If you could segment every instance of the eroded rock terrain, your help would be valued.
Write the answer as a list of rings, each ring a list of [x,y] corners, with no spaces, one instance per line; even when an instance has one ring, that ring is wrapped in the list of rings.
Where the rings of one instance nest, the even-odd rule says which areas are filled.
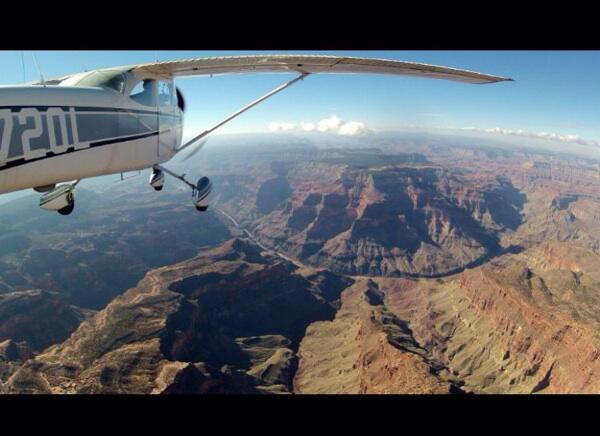
[[[114,299],[107,307],[82,323],[67,340],[44,351],[5,377],[4,390],[8,392],[51,393],[207,393],[290,392],[297,362],[296,352],[307,326],[318,320],[332,319],[342,290],[352,282],[344,277],[326,277],[339,290],[334,295],[321,289],[324,277],[317,271],[306,277],[296,272],[296,267],[285,261],[263,257],[255,245],[242,239],[233,240],[182,263],[153,270],[135,287]]]
[[[278,153],[267,147],[243,163],[234,153],[219,155],[212,167],[216,198],[210,214],[196,220],[169,202],[158,206],[146,198],[122,194],[132,202],[94,232],[82,220],[72,229],[36,217],[31,236],[16,224],[0,221],[0,310],[0,391],[4,393],[188,393],[212,394],[339,393],[600,393],[600,272],[600,163],[569,157],[555,158],[534,150],[503,150],[389,142],[378,149],[322,149],[294,143]]]
[[[256,182],[258,189],[246,182],[246,190],[222,203],[222,208],[253,232],[260,241],[308,264],[345,274],[357,275],[430,277],[449,274],[481,262],[502,250],[498,239],[503,231],[516,229],[521,222],[521,212],[526,196],[513,186],[509,179],[488,174],[480,175],[454,173],[428,163],[424,157],[417,159],[411,155],[400,165],[363,168],[340,164],[289,164],[283,171],[279,165],[274,171],[287,173],[286,183],[291,187],[287,196],[280,192],[270,193],[270,208],[252,206],[255,200],[260,205],[273,180],[280,180],[283,176]]]

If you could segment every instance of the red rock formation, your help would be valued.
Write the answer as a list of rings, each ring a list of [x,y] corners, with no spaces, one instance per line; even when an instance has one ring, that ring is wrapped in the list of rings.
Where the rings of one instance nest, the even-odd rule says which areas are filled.
[[[599,300],[586,283],[596,283],[595,270],[584,269],[577,259],[582,258],[596,265],[600,258],[574,246],[566,247],[552,243],[515,255],[505,256],[487,265],[460,274],[441,283],[430,281],[415,282],[407,281],[396,284],[388,279],[382,287],[392,311],[408,320],[419,342],[460,378],[466,382],[465,388],[477,392],[600,392],[600,345],[595,334],[599,325]],[[581,276],[575,282],[572,275],[577,271]],[[565,283],[573,289],[564,289]]]
[[[388,394],[449,393],[453,387],[441,366],[427,357],[424,349],[420,348],[402,322],[389,313],[383,304],[376,283],[361,281],[344,292],[341,307],[333,321],[315,323],[310,326],[299,350],[300,361],[294,384],[296,393],[373,393]]]

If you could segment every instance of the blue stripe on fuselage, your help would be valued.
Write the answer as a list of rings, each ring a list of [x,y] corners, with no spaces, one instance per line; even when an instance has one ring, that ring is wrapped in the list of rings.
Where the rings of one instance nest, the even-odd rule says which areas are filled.
[[[1,148],[7,145],[0,142],[0,159],[4,152],[5,161],[0,163],[0,170],[10,168],[31,162],[49,158],[76,151],[84,150],[90,147],[117,143],[157,135],[160,126],[167,131],[180,126],[182,115],[153,111],[117,108],[49,106],[0,106],[0,141],[7,126],[6,117],[12,117],[10,139],[7,152]],[[75,144],[75,132],[73,128],[71,110],[73,110],[78,140]],[[30,137],[26,150],[23,143],[24,132]],[[50,121],[52,125],[55,138],[51,141]],[[49,108],[58,108],[53,110],[52,117],[48,113]],[[79,149],[81,143],[87,144],[85,148]],[[35,109],[22,113],[22,109]],[[54,142],[55,150],[50,142]],[[7,115],[7,108],[11,112]]]

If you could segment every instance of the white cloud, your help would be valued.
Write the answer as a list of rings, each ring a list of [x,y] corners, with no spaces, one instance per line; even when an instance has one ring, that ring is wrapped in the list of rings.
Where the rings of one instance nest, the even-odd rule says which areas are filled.
[[[365,123],[352,121],[344,124],[338,129],[338,134],[348,136],[355,136],[365,134],[370,132],[370,130],[366,128]]]
[[[599,142],[592,140],[583,138],[578,135],[563,135],[555,133],[541,132],[533,132],[520,129],[515,130],[499,128],[499,127],[483,129],[484,128],[466,127],[462,129],[487,133],[518,136],[541,139],[551,140],[570,143],[574,143],[587,146],[600,146]]]
[[[291,130],[295,128],[295,125],[291,123],[285,122],[272,122],[268,124],[268,129],[273,132],[283,131],[287,131]]]
[[[330,116],[332,117],[321,120],[317,123],[317,129],[321,132],[337,132],[342,124],[342,120],[335,115]]]
[[[315,123],[311,122],[301,122],[298,126],[292,123],[286,122],[272,122],[268,124],[268,129],[273,132],[290,131],[296,129],[302,130],[306,132],[311,132],[317,130],[323,133],[332,133],[347,136],[357,136],[371,133],[374,131],[366,127],[366,126],[363,122],[355,121],[344,122],[344,121],[336,115],[333,115],[328,118],[323,119]]]
[[[363,122],[353,121],[345,122],[334,114],[330,117],[322,120],[317,123],[317,129],[321,132],[331,132],[346,136],[356,136],[371,133],[373,130],[368,129]]]

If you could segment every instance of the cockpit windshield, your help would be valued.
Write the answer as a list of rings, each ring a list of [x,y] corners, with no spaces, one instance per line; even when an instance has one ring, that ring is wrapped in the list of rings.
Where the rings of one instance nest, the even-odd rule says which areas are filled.
[[[125,81],[125,77],[122,72],[109,70],[110,71],[96,71],[91,73],[82,79],[78,84],[81,86],[100,87],[104,87],[112,89],[118,92],[122,92]]]
[[[74,76],[60,83],[62,84],[60,85],[90,87],[100,87],[112,89],[118,92],[122,93],[124,89],[126,79],[124,73],[118,70],[102,70],[100,71],[95,71],[82,75]]]

